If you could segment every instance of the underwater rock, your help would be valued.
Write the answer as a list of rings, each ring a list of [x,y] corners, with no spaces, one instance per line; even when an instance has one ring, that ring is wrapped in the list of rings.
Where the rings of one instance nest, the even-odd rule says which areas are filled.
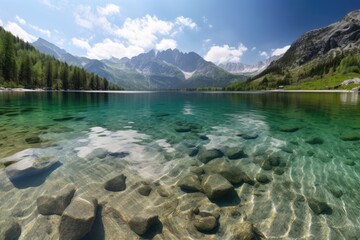
[[[298,131],[300,128],[300,127],[289,125],[284,125],[279,128],[279,129],[281,132],[285,132],[290,133]]]
[[[353,133],[348,133],[340,135],[340,137],[339,138],[344,141],[356,141],[360,140],[360,135]]]
[[[21,226],[15,220],[11,218],[10,219],[6,218],[8,219],[0,220],[0,239],[9,240],[16,240],[20,237],[21,233]]]
[[[259,236],[262,237],[264,236],[249,222],[245,221],[244,222],[238,223],[236,226],[234,233],[231,238],[231,240],[254,240],[259,239]]]
[[[46,195],[38,197],[36,202],[37,204],[37,208],[39,213],[43,215],[50,215],[54,214],[61,215],[66,208],[70,203],[73,197],[76,190],[74,185],[68,185],[63,189],[51,195]]]
[[[220,174],[221,175],[229,181],[230,183],[235,184],[241,184],[244,182],[249,183],[247,184],[253,185],[254,181],[239,167],[224,159],[217,159],[213,161],[212,161],[204,166],[203,168],[205,172],[209,174],[214,173]]]
[[[145,196],[149,196],[152,190],[152,187],[147,184],[144,184],[137,189],[139,190],[137,190],[139,194]]]
[[[348,159],[344,159],[343,162],[345,165],[351,166],[355,166],[356,165],[354,160]]]
[[[285,172],[286,171],[282,168],[276,168],[274,171],[275,174],[279,175],[283,175]]]
[[[205,141],[210,139],[205,135],[200,135],[199,137],[200,139]]]
[[[268,177],[267,175],[260,173],[259,172],[256,176],[256,179],[259,183],[266,184],[272,181],[268,178]]]
[[[192,221],[196,229],[201,232],[207,232],[211,231],[217,227],[218,225],[218,220],[215,216],[210,213],[204,212],[200,212],[199,214],[195,215]]]
[[[256,134],[239,134],[236,136],[239,136],[246,140],[252,140],[258,138],[258,135]]]
[[[337,198],[340,198],[343,194],[343,192],[340,188],[336,187],[328,187],[329,192],[334,196]]]
[[[261,167],[262,169],[267,171],[272,170],[272,166],[270,161],[269,159],[265,159],[265,161],[264,159],[261,165]]]
[[[222,151],[226,157],[227,156],[229,159],[234,160],[244,158],[248,157],[247,156],[244,151],[243,148],[239,147],[225,147]]]
[[[194,157],[198,154],[199,150],[199,149],[195,147],[196,148],[188,148],[186,152],[187,152],[187,153],[190,157]]]
[[[315,214],[319,215],[320,214],[330,214],[332,213],[332,209],[326,202],[322,202],[313,198],[309,198],[311,199],[308,199],[308,204],[309,206]]]
[[[215,199],[220,198],[233,192],[234,188],[232,184],[225,178],[219,174],[211,174],[204,177],[201,182],[203,190],[207,197],[211,199]]]
[[[85,236],[89,232],[90,232],[95,219],[97,206],[97,200],[93,198],[85,197],[75,197],[72,201],[62,214],[59,228],[60,240],[80,239]]]
[[[104,187],[106,190],[115,192],[122,191],[126,189],[126,176],[123,174],[121,174],[111,179],[106,182],[105,181]]]
[[[10,180],[13,181],[18,179],[36,175],[45,172],[50,169],[55,168],[61,165],[61,163],[57,160],[51,160],[38,162],[35,160],[31,158],[26,158],[24,159],[12,164],[5,169],[7,175]]]
[[[314,137],[309,139],[305,142],[312,145],[320,144],[323,144],[324,142],[324,140],[322,138],[318,137]]]
[[[209,149],[201,148],[197,156],[198,160],[205,164],[210,161],[216,158],[219,158],[223,156],[223,154],[220,150],[216,149]]]
[[[136,234],[141,235],[145,234],[151,227],[159,222],[159,218],[158,215],[154,214],[144,213],[139,213],[139,215],[134,216],[128,223],[129,226],[131,230],[135,232]]]
[[[102,148],[97,148],[93,150],[87,157],[87,159],[92,159],[96,158],[103,159],[110,153],[108,151]]]
[[[34,144],[41,143],[41,141],[40,137],[36,136],[31,136],[33,137],[29,137],[25,139],[26,143],[30,144]]]
[[[180,133],[189,132],[191,131],[191,128],[188,126],[177,126],[179,127],[175,127],[175,131]]]
[[[176,184],[183,190],[188,191],[200,191],[202,190],[200,181],[198,175],[197,175],[194,173],[191,172],[187,174]]]

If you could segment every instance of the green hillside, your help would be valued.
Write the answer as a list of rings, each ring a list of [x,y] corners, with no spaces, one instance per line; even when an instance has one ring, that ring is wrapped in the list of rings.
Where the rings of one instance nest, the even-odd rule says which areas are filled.
[[[28,43],[21,40],[0,27],[0,86],[14,88],[19,87],[32,89],[39,88],[59,90],[97,90],[120,89],[117,85],[109,83],[106,79],[92,73],[88,73],[84,69],[74,66],[70,66],[66,63],[60,61],[48,55],[41,53]]]

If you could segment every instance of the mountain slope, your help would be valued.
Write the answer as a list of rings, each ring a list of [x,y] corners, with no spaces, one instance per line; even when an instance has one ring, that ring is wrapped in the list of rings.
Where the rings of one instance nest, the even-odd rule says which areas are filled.
[[[231,63],[219,64],[219,68],[220,67],[229,72],[233,74],[239,74],[247,76],[253,76],[259,74],[269,66],[273,61],[277,60],[283,56],[281,55],[279,56],[273,56],[263,61],[259,61],[258,63],[253,65],[240,63]]]
[[[11,87],[40,88],[61,90],[59,89],[70,90],[95,90],[120,89],[116,86],[110,85],[107,80],[96,75],[88,73],[84,69],[74,66],[70,66],[64,62],[55,59],[54,57],[41,53],[28,43],[21,40],[0,27],[0,86]],[[60,56],[64,52],[58,52]]]
[[[129,89],[139,89],[143,90],[154,89],[168,89],[191,88],[216,87],[224,87],[236,80],[245,80],[245,76],[237,76],[227,72],[214,64],[206,61],[200,56],[193,52],[187,53],[183,53],[176,49],[157,52],[153,50],[147,53],[141,54],[130,59],[128,58],[118,59],[114,58],[100,61],[72,55],[41,38],[32,44],[36,48],[40,51],[50,55],[71,65],[79,66],[90,72],[92,72],[106,78],[110,81]]]
[[[258,75],[254,77],[246,84],[240,83],[229,86],[229,89],[263,89],[276,88],[281,85],[291,89],[325,89],[338,88],[341,83],[348,78],[360,76],[360,10],[356,10],[348,14],[341,20],[328,26],[308,32],[303,35],[293,43],[288,51],[278,60],[271,63],[268,68]]]

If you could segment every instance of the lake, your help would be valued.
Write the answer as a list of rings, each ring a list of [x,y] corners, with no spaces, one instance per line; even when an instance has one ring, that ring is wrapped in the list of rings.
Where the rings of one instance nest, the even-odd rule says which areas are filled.
[[[43,215],[39,213],[37,200],[40,196],[55,195],[61,190],[71,186],[76,189],[75,196],[89,196],[97,199],[98,204],[95,221],[86,239],[137,239],[138,236],[128,224],[134,216],[147,212],[157,215],[159,220],[143,237],[147,238],[166,239],[230,239],[239,233],[238,224],[245,222],[254,224],[253,233],[271,239],[358,239],[360,232],[360,105],[357,93],[233,93],[211,92],[120,92],[116,93],[2,92],[0,96],[0,208],[2,219],[12,219],[21,226],[20,239],[59,239],[60,214]],[[121,191],[105,189],[106,182],[120,174],[126,175],[126,183]],[[210,219],[216,219],[215,225],[206,230],[195,220],[206,216]]]

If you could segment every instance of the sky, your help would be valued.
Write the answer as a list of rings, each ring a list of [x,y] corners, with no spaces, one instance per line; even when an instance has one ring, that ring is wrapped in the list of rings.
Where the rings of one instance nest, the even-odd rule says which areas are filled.
[[[64,49],[74,55],[88,57],[94,59],[101,59],[131,57],[154,49],[158,51],[177,48],[183,52],[195,51],[207,60],[217,63],[238,62],[252,64],[270,57],[284,53],[294,41],[304,33],[311,30],[328,25],[339,20],[349,12],[360,8],[360,0],[180,0],[96,0],[90,1],[76,0],[0,0],[0,25],[9,31],[26,41],[31,42],[35,41],[40,37]]]

